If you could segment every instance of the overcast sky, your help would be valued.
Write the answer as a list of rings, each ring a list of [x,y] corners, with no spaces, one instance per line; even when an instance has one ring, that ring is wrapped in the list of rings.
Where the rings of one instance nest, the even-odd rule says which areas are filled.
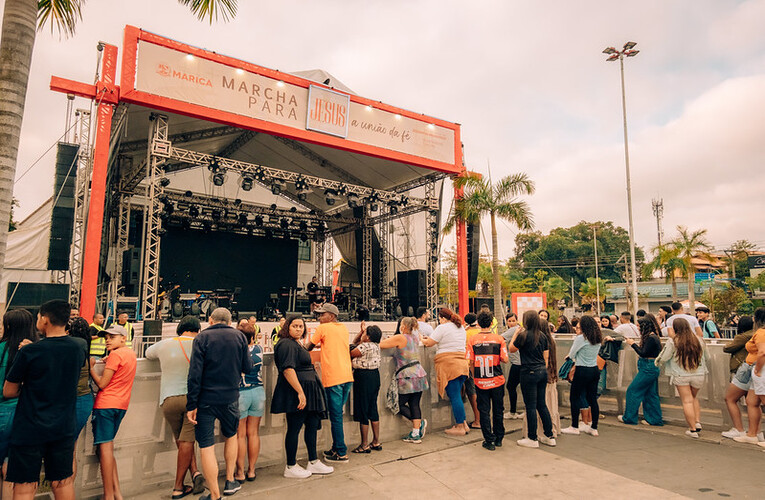
[[[709,241],[719,249],[745,238],[765,248],[765,231],[760,220],[765,208],[765,86],[765,0],[647,0],[640,2],[596,1],[503,1],[403,0],[369,1],[283,0],[276,2],[241,0],[237,19],[225,25],[201,23],[175,0],[89,0],[75,37],[61,40],[47,29],[37,34],[17,171],[20,176],[64,131],[66,97],[48,89],[51,74],[91,82],[96,65],[96,43],[101,40],[121,47],[123,25],[130,25],[281,71],[324,68],[360,95],[462,124],[467,167],[495,178],[523,170],[537,183],[537,193],[529,199],[537,228],[544,232],[584,220],[611,220],[627,228],[627,213],[619,63],[606,63],[603,47],[636,40],[639,56],[625,60],[628,123],[636,239],[646,250],[656,245],[656,226],[650,200],[663,197],[665,235],[672,237],[678,224],[709,230]],[[49,152],[15,187],[21,219],[52,194],[54,151]],[[511,256],[515,231],[500,223],[500,251],[503,257]]]

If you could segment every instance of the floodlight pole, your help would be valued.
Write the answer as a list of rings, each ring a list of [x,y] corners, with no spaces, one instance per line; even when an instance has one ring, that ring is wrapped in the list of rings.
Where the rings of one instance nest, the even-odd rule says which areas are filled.
[[[637,279],[636,264],[636,256],[634,238],[634,230],[630,171],[629,158],[626,107],[626,98],[623,60],[625,56],[632,57],[638,53],[631,48],[635,45],[633,42],[628,42],[625,46],[623,50],[619,51],[612,49],[614,55],[618,54],[618,59],[620,63],[621,90],[623,117],[624,144],[625,154],[626,181],[629,225],[629,237],[631,268],[631,293],[632,299],[631,312],[634,316],[638,307]],[[613,56],[607,60],[615,60]]]

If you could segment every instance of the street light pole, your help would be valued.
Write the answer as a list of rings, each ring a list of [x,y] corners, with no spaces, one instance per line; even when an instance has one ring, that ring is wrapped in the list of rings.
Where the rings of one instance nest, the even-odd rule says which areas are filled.
[[[634,316],[638,307],[638,297],[635,246],[634,239],[634,232],[630,170],[629,159],[628,140],[626,110],[626,97],[624,77],[624,68],[623,61],[624,57],[634,57],[639,51],[633,49],[636,44],[635,42],[627,42],[621,51],[617,51],[614,47],[608,47],[602,52],[610,55],[606,61],[614,61],[618,59],[620,63],[621,89],[622,97],[624,139],[626,178],[629,228],[629,237],[631,268],[631,289],[632,303],[631,312]]]
[[[597,241],[596,226],[593,226],[594,245],[595,267],[596,290],[597,302],[597,308],[596,308],[598,316],[599,317],[601,313],[601,305],[599,285],[598,255],[597,250]]]

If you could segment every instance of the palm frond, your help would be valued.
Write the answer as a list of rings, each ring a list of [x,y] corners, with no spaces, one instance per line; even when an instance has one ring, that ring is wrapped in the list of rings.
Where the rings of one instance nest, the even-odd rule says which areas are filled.
[[[520,195],[532,195],[535,191],[535,187],[534,182],[530,179],[526,173],[521,172],[504,177],[494,186],[494,195],[498,203],[502,203]]]
[[[38,25],[38,29],[42,29],[46,23],[50,22],[51,33],[57,31],[65,36],[73,36],[76,28],[77,22],[82,19],[82,6],[85,0],[38,0],[38,13],[37,17]]]
[[[210,24],[220,19],[224,21],[228,21],[235,17],[237,10],[237,0],[178,0],[181,4],[189,7],[192,12],[201,20],[207,19]]]
[[[534,225],[533,218],[528,204],[524,201],[516,201],[514,202],[501,204],[495,207],[495,211],[496,215],[508,221],[513,223],[520,229],[525,231],[533,229]]]

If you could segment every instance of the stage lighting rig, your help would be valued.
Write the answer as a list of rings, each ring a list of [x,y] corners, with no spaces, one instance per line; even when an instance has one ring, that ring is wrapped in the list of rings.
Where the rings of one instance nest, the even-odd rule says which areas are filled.
[[[243,175],[241,181],[241,186],[242,190],[247,191],[251,191],[253,187],[254,181],[254,180],[251,176],[245,175]]]
[[[358,195],[354,193],[350,193],[349,195],[348,193],[348,206],[351,208],[357,208],[359,205],[359,200],[360,202]]]
[[[266,181],[267,175],[263,169],[259,167],[254,170],[253,175],[254,180],[261,182],[261,183]]]
[[[289,228],[290,223],[290,219],[286,218],[281,218],[279,222],[280,226],[285,230]]]
[[[248,220],[248,216],[246,213],[242,212],[238,214],[238,222],[243,225],[247,224]]]
[[[301,221],[299,224],[299,228],[302,232],[306,232],[308,228],[308,225],[306,221]]]
[[[324,191],[325,199],[327,205],[331,206],[335,204],[337,197],[337,192],[332,189],[328,189]]]
[[[262,227],[264,223],[264,219],[262,215],[256,215],[254,221],[255,219],[255,225],[259,227]]]
[[[212,172],[214,173],[218,171],[220,169],[220,165],[219,161],[217,157],[213,156],[209,161],[208,165],[208,169]]]
[[[398,204],[399,203],[394,200],[390,200],[387,204],[387,205],[391,214],[396,214],[398,211]]]
[[[169,186],[171,181],[170,180],[170,179],[166,177],[162,177],[159,181],[160,186],[165,187]]]
[[[308,189],[304,189],[297,192],[297,197],[299,201],[306,201],[307,197],[308,194],[312,192],[312,191]]]
[[[189,215],[194,218],[196,218],[200,215],[200,211],[197,205],[190,205],[189,208]]]
[[[225,170],[217,169],[212,175],[212,181],[214,185],[219,187],[224,185],[226,176],[225,174]]]
[[[308,240],[308,236],[306,232],[301,232],[299,237],[301,242],[305,242]]]
[[[212,219],[217,221],[221,220],[221,219],[223,215],[221,210],[216,208],[211,211],[211,215]]]
[[[374,190],[366,200],[369,205],[369,209],[371,212],[375,212],[379,210],[379,206],[377,202],[379,201],[379,194],[376,192]]]
[[[277,195],[282,194],[280,193],[286,189],[286,184],[283,180],[277,179],[273,179],[271,183],[271,190],[272,194]]]
[[[304,177],[300,176],[295,182],[295,190],[300,191],[308,189],[308,184]]]

